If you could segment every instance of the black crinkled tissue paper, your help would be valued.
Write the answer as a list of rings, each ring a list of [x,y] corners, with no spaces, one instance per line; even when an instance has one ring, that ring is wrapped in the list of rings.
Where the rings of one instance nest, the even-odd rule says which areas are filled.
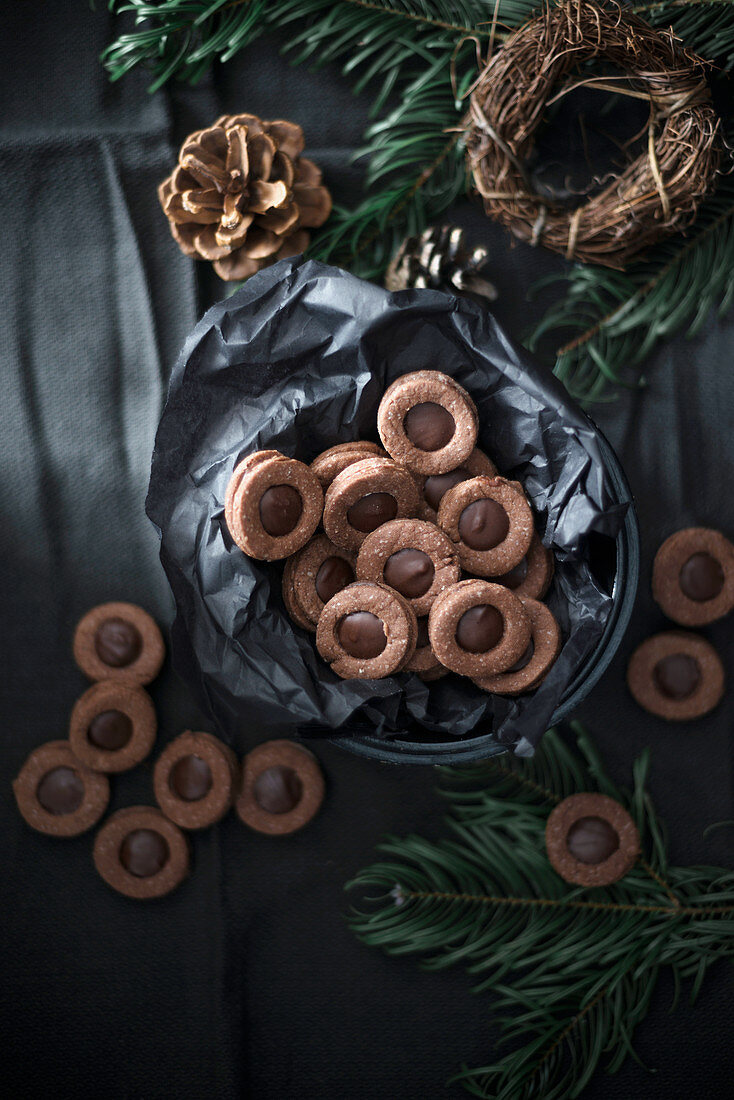
[[[280,262],[253,277],[232,296],[210,309],[188,338],[175,367],[155,443],[147,511],[161,535],[161,557],[178,607],[172,635],[174,665],[210,710],[225,740],[239,746],[250,729],[271,727],[335,732],[362,727],[387,738],[410,725],[455,738],[466,736],[480,724],[502,744],[536,744],[578,668],[599,641],[613,601],[586,562],[585,541],[591,531],[616,537],[627,506],[616,501],[600,452],[598,434],[556,379],[510,341],[489,312],[469,301],[431,290],[390,293],[338,269],[297,257]],[[236,464],[249,452],[270,447],[306,462],[336,443],[362,438],[376,440],[376,411],[385,387],[398,376],[419,369],[438,369],[456,378],[476,401],[480,424],[478,445],[488,453],[504,476],[520,480],[535,510],[537,529],[556,557],[556,576],[546,600],[559,621],[564,639],[561,655],[540,688],[521,698],[492,697],[454,673],[429,685],[408,672],[377,681],[341,680],[317,654],[313,637],[290,622],[281,597],[282,564],[251,560],[231,541],[224,519],[225,489]]]

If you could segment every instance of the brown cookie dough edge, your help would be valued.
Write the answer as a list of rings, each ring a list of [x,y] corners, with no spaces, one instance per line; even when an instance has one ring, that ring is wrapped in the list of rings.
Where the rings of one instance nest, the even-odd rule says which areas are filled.
[[[636,825],[627,810],[612,798],[602,794],[589,792],[569,796],[553,809],[547,820],[545,834],[547,854],[554,869],[567,883],[589,887],[608,886],[622,878],[633,866],[640,853],[640,838]],[[619,837],[619,848],[601,864],[587,864],[576,859],[568,849],[566,841],[571,826],[578,820],[586,817],[598,817],[609,822]]]
[[[73,641],[73,658],[81,670],[91,681],[110,680],[147,684],[158,675],[165,657],[165,646],[161,632],[152,617],[139,606],[125,602],[110,602],[94,607],[83,616],[76,628]],[[138,631],[142,640],[141,652],[138,658],[128,666],[117,668],[111,667],[100,660],[95,650],[95,633],[103,622],[118,618],[130,622]]]
[[[131,806],[119,810],[109,818],[96,835],[93,850],[94,865],[102,878],[112,889],[132,899],[143,900],[162,897],[174,890],[185,878],[189,870],[189,847],[184,833],[155,806]],[[169,860],[157,874],[144,878],[133,875],[124,868],[119,857],[120,848],[126,836],[135,829],[149,829],[163,836],[169,846]]]
[[[309,823],[321,807],[325,792],[324,777],[317,759],[308,749],[292,741],[281,739],[263,743],[252,750],[243,758],[241,790],[235,806],[237,815],[244,824],[257,831],[273,836],[288,835],[299,830]],[[257,778],[262,772],[273,766],[282,766],[292,769],[299,777],[303,790],[302,798],[292,811],[281,814],[272,814],[262,809],[254,798],[254,785]]]
[[[680,630],[674,630],[655,634],[644,640],[634,651],[629,662],[627,672],[627,686],[635,701],[650,714],[668,721],[679,722],[691,721],[708,715],[722,699],[725,688],[725,670],[719,654],[707,640],[699,635]],[[695,691],[688,697],[678,700],[666,696],[658,688],[652,675],[657,662],[665,657],[680,653],[692,656],[698,664],[701,674],[701,680]]]
[[[69,742],[76,757],[95,772],[118,773],[133,768],[148,756],[153,746],[157,730],[157,719],[153,702],[145,690],[136,684],[108,680],[97,682],[78,699],[72,710],[69,726]],[[106,750],[93,745],[89,740],[87,734],[90,723],[95,716],[107,710],[117,710],[127,715],[132,724],[133,731],[128,743],[118,750]]]
[[[161,810],[169,819],[182,828],[193,830],[209,827],[223,818],[233,804],[239,785],[239,765],[234,752],[216,737],[206,732],[185,731],[167,745],[157,760],[154,768],[153,779],[155,797]],[[169,784],[170,772],[179,759],[194,754],[207,762],[212,775],[212,785],[207,795],[198,801],[187,801],[178,797]]]
[[[110,796],[109,783],[107,777],[89,769],[75,757],[68,742],[64,740],[55,740],[40,746],[30,753],[12,785],[18,809],[27,824],[36,831],[55,837],[72,837],[82,834],[97,824],[107,808]],[[70,814],[57,815],[49,813],[38,801],[36,793],[39,784],[45,775],[57,767],[68,767],[78,774],[83,784],[84,794],[80,806]]]

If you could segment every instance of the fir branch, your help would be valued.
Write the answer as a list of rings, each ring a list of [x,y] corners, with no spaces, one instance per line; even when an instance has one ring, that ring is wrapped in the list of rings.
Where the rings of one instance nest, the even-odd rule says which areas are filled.
[[[635,371],[659,341],[683,330],[690,339],[699,331],[713,307],[722,315],[734,299],[734,178],[725,176],[714,197],[701,206],[696,222],[686,235],[662,242],[646,261],[634,265],[625,273],[577,265],[562,277],[569,287],[563,299],[549,309],[535,329],[528,343],[535,348],[542,337],[551,332],[572,336],[557,352],[555,371],[572,393],[587,401],[601,398],[609,382],[631,385],[638,381]]]
[[[462,965],[476,978],[475,992],[492,991],[495,1016],[509,1050],[487,1066],[463,1070],[457,1077],[472,1095],[500,1100],[558,1100],[578,1096],[602,1060],[613,1073],[633,1051],[630,1040],[638,1022],[645,1016],[660,967],[671,967],[676,988],[689,979],[695,996],[711,963],[723,956],[734,956],[734,873],[717,868],[669,868],[660,827],[644,787],[649,764],[647,753],[635,763],[633,792],[623,795],[606,775],[597,752],[582,728],[575,723],[576,749],[550,730],[533,760],[495,759],[473,768],[443,769],[444,795],[450,803],[449,836],[433,842],[417,837],[387,838],[378,848],[384,858],[362,872],[347,886],[367,896],[351,915],[352,930],[366,943],[396,956],[417,954],[428,969]],[[549,811],[558,799],[582,790],[600,790],[628,805],[648,851],[619,883],[604,889],[585,890],[567,886],[552,869],[545,854],[544,829]]]

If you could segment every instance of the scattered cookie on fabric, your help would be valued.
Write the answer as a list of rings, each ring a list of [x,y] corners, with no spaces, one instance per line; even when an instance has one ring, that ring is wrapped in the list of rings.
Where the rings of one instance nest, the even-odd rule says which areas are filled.
[[[335,445],[323,452],[312,461],[311,468],[318,478],[325,492],[335,477],[350,465],[367,458],[377,456],[388,457],[384,449],[377,444],[367,441],[358,440]]]
[[[156,761],[153,778],[156,801],[165,815],[182,828],[193,830],[209,827],[221,819],[231,807],[238,791],[239,767],[237,759],[231,749],[218,739],[207,733],[186,731],[169,743]]]
[[[70,837],[84,833],[97,823],[107,808],[110,796],[109,783],[106,776],[90,771],[74,755],[67,740],[49,741],[30,754],[12,785],[19,811],[27,823],[35,830],[51,836]]]
[[[355,580],[355,555],[337,546],[325,534],[317,534],[306,546],[289,560],[289,577],[295,600],[303,614],[311,621],[314,630],[324,606],[333,596]]]
[[[417,519],[391,520],[367,536],[361,546],[356,563],[356,573],[359,580],[383,583],[397,591],[410,602],[417,616],[426,615],[439,593],[459,580],[460,566],[458,555],[452,543],[444,533],[433,524]]]
[[[414,672],[425,682],[431,682],[448,675],[449,670],[438,660],[431,644],[428,629],[428,617],[418,618],[416,648],[411,658],[405,666],[405,671]]]
[[[157,808],[146,806],[134,806],[122,809],[113,814],[97,833],[94,844],[93,859],[97,871],[108,885],[125,896],[140,900],[162,897],[176,888],[187,875],[189,868],[189,847],[184,833]]]
[[[295,557],[291,557],[286,560],[282,580],[282,596],[287,611],[290,617],[297,625],[310,632],[315,633],[316,623],[305,613],[298,600],[295,592],[294,579],[296,564]]]
[[[462,567],[469,572],[483,576],[496,576],[506,573],[521,561],[529,550],[534,531],[532,511],[519,484],[500,477],[490,478],[480,476],[459,484],[446,492],[439,507],[438,518],[439,525],[457,547]]]
[[[108,679],[147,684],[157,676],[165,656],[165,647],[160,630],[150,615],[138,606],[123,602],[110,602],[93,608],[85,614],[76,627],[73,643],[73,653],[76,663],[88,678],[94,681]]]
[[[320,617],[317,629],[316,642],[319,653],[331,666],[333,671],[342,678],[379,679],[399,671],[409,660],[415,650],[417,639],[417,621],[415,613],[407,600],[395,591],[382,584],[358,581],[339,592],[327,603]]]
[[[225,518],[232,538],[244,553],[258,560],[273,561],[287,557],[302,547],[311,538],[321,519],[323,508],[323,492],[319,480],[306,464],[275,452],[257,452],[243,460],[234,471],[227,490],[225,502]]]
[[[540,600],[546,595],[554,574],[554,558],[552,552],[543,545],[537,532],[533,532],[529,549],[521,561],[504,575],[487,578],[511,589],[517,596]]]
[[[667,616],[675,622],[685,626],[701,626],[722,618],[734,609],[734,546],[721,532],[706,528],[689,528],[676,532],[662,543],[654,560],[652,581],[653,597]]]
[[[245,756],[242,766],[241,790],[236,803],[236,812],[244,824],[259,832],[274,835],[287,835],[299,830],[311,821],[322,805],[325,789],[323,774],[315,756],[303,746],[289,740],[273,740],[258,746]]]
[[[481,475],[492,477],[498,476],[497,468],[484,452],[475,447],[467,459],[457,468],[446,473],[426,476],[418,474],[414,474],[423,498],[425,510],[421,517],[436,523],[439,505],[445,493],[459,483]]]
[[[323,518],[324,530],[334,544],[348,551],[357,551],[368,534],[389,520],[415,517],[419,508],[420,498],[415,481],[407,470],[389,459],[378,456],[351,464],[337,476],[327,490]]]
[[[534,689],[545,677],[556,660],[561,648],[561,633],[557,621],[547,606],[533,599],[525,597],[519,597],[524,608],[530,618],[531,637],[527,649],[515,664],[502,673],[482,678],[475,678],[474,682],[483,690],[493,694],[516,695]]]
[[[452,671],[474,678],[487,676],[506,671],[521,658],[527,650],[531,635],[530,618],[522,603],[509,589],[478,579],[463,580],[441,593],[433,604],[429,616],[429,638],[434,651],[440,662]]]
[[[704,716],[714,709],[723,696],[725,681],[724,667],[716,650],[707,640],[698,635],[683,631],[667,631],[648,638],[634,651],[627,669],[627,685],[636,702],[650,713],[671,721],[687,721]]]
[[[95,771],[110,773],[126,771],[140,763],[150,752],[153,746],[157,729],[156,712],[150,696],[138,685],[107,680],[96,683],[79,698],[73,707],[69,727],[69,742],[76,757],[88,767]]]
[[[423,370],[404,375],[393,382],[384,393],[378,409],[377,420],[378,432],[385,448],[396,461],[416,472],[428,475],[446,473],[460,466],[468,459],[476,444],[478,425],[476,406],[466,390],[446,374],[437,371]]]
[[[632,817],[622,805],[608,796],[598,793],[582,793],[567,797],[553,809],[546,822],[545,839],[549,861],[558,874],[568,883],[588,887],[608,886],[624,877],[635,863],[640,853],[640,839],[638,830]]]

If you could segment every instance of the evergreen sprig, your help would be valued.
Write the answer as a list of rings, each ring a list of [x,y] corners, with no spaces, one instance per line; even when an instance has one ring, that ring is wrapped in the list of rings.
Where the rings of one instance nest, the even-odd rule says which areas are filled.
[[[282,51],[296,64],[338,63],[355,90],[372,93],[372,122],[359,155],[366,164],[366,196],[354,209],[336,208],[325,228],[314,234],[309,255],[348,267],[365,278],[380,278],[400,241],[439,219],[468,185],[460,131],[465,107],[463,97],[477,72],[475,46],[483,56],[543,6],[541,0],[109,0],[110,10],[132,14],[135,26],[110,45],[102,57],[113,81],[140,64],[153,70],[152,91],[172,77],[198,81],[215,60],[227,61],[263,34],[278,30],[287,37]],[[533,342],[550,333],[567,336],[557,355],[555,369],[578,398],[589,402],[603,396],[609,383],[636,383],[639,366],[657,340],[681,330],[697,331],[711,305],[725,310],[731,301],[734,248],[734,194],[727,178],[716,196],[702,207],[700,218],[687,235],[669,239],[623,274],[577,265],[568,268],[565,290],[532,335]],[[713,62],[715,74],[734,66],[734,0],[633,0],[629,8],[663,30],[671,26],[687,47]]]
[[[424,968],[436,970],[460,964],[473,976],[475,993],[492,993],[494,1018],[508,1050],[481,1068],[464,1068],[457,1077],[472,1095],[495,1100],[563,1100],[579,1096],[602,1060],[612,1073],[631,1055],[633,1030],[646,1014],[659,971],[670,966],[678,995],[682,982],[691,982],[691,999],[695,999],[709,966],[722,956],[734,957],[734,872],[710,867],[679,868],[668,865],[663,831],[645,788],[650,759],[646,750],[633,766],[633,790],[623,793],[611,782],[589,737],[575,722],[576,747],[570,747],[557,731],[549,730],[533,760],[500,756],[474,768],[442,769],[449,836],[434,842],[415,836],[387,839],[378,847],[384,858],[357,875],[346,887],[366,895],[352,912],[350,926],[363,942],[395,956],[418,955]],[[583,791],[601,791],[627,806],[640,831],[644,853],[624,879],[609,888],[586,889],[565,884],[545,857],[544,829],[549,812],[563,797]]]

